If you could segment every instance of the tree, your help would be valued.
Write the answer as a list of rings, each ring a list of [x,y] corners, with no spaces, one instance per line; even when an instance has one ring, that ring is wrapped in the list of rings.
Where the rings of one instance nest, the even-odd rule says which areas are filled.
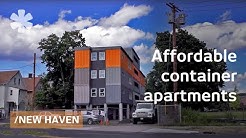
[[[71,108],[71,107],[73,103],[73,93],[74,87],[73,89],[74,77],[74,48],[76,47],[80,47],[85,46],[85,40],[82,36],[82,34],[78,31],[73,31],[69,32],[66,32],[60,37],[54,34],[49,35],[47,38],[42,39],[39,43],[40,46],[38,47],[43,53],[41,57],[42,63],[46,64],[46,67],[48,72],[43,83],[46,84],[51,81],[53,85],[50,89],[45,89],[45,87],[42,91],[47,94],[45,95],[39,94],[40,101],[46,101],[49,106],[52,107],[56,106],[61,107],[65,106],[65,108]]]
[[[161,74],[164,72],[172,72],[173,70],[172,63],[170,62],[167,63],[163,62],[155,62],[153,69],[147,76],[147,81],[146,90],[151,92],[155,92],[159,91],[164,92],[166,91],[171,92],[173,91],[173,82],[169,82],[165,83],[161,80]],[[186,31],[180,29],[177,34],[177,40],[178,52],[182,52],[186,54],[190,52],[198,52],[201,48],[205,52],[211,52],[214,50],[206,48],[206,44],[193,36]],[[211,73],[214,72],[224,73],[227,69],[226,68],[226,62],[206,62],[196,63],[192,58],[190,62],[181,62],[177,63],[178,69],[178,73],[185,72],[190,72],[192,69],[196,72],[207,72],[207,69],[211,69]],[[178,81],[178,91],[183,90],[187,92],[209,92],[220,91],[220,88],[224,86],[224,81],[218,82],[182,82]],[[157,33],[157,36],[155,44],[157,49],[159,49],[161,53],[166,49],[172,49],[172,44],[171,40],[172,36],[169,32],[164,32],[162,33]],[[186,102],[181,105],[186,107],[190,107],[194,109],[203,109],[203,107],[214,106],[210,103],[200,102]]]
[[[236,97],[237,98],[236,101],[232,102],[229,103],[230,108],[234,110],[236,110],[240,108],[240,98],[238,94]],[[238,93],[239,89],[238,91],[237,86],[235,86],[233,92],[234,92]]]
[[[40,81],[42,87],[41,90],[37,91],[35,94],[35,106],[41,108],[47,108],[45,107],[52,108],[54,106],[54,102],[52,96],[52,95],[54,92],[53,86],[52,88],[49,84],[49,83],[48,79],[46,75],[43,75],[43,76]]]

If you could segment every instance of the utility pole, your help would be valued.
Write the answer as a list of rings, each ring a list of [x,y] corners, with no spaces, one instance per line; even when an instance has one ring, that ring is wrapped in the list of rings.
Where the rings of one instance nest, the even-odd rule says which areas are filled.
[[[171,13],[168,14],[168,23],[171,24],[172,24],[173,33],[172,38],[172,43],[173,49],[177,49],[176,42],[176,27],[177,29],[180,25],[184,25],[185,23],[185,15],[183,14],[179,14],[178,18],[176,18],[176,14],[177,12],[181,12],[181,11],[178,7],[173,4],[175,3],[167,3],[166,5],[171,8]],[[175,54],[174,58],[173,67],[173,72],[177,72],[177,58]],[[174,93],[177,92],[178,88],[178,84],[177,82],[173,82],[173,91]],[[175,105],[177,104],[175,103],[174,103]],[[177,77],[176,75],[175,78]]]
[[[36,81],[35,83],[36,69],[36,53],[34,53],[34,57],[33,68],[33,87],[32,98],[31,103],[32,101],[31,106],[32,104],[32,110],[34,110],[34,102],[35,90],[36,84],[35,86]]]

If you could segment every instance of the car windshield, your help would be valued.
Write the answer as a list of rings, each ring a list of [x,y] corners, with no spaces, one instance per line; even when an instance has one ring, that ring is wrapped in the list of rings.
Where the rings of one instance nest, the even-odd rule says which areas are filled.
[[[137,109],[152,109],[152,104],[148,104],[144,103],[145,104],[141,103],[143,104],[137,104]]]

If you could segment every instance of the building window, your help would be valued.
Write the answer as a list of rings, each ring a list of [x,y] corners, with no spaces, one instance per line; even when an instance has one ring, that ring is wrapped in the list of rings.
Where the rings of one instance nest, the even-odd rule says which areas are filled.
[[[10,95],[13,95],[13,90],[10,90]]]
[[[97,89],[96,88],[92,88],[91,91],[91,97],[97,97]]]
[[[19,86],[21,82],[21,81],[19,78],[18,83]]]
[[[91,55],[91,61],[96,61],[97,59],[97,52],[92,52]]]
[[[105,60],[105,52],[99,52],[99,60]]]
[[[138,72],[135,68],[134,71],[134,72],[138,77]]]
[[[105,70],[99,70],[99,78],[105,78]]]
[[[129,84],[132,85],[132,80],[133,79],[129,78]]]
[[[16,85],[16,78],[14,78],[14,85]]]
[[[97,70],[91,70],[91,79],[97,79]]]
[[[99,97],[105,97],[105,88],[99,88]]]
[[[128,62],[128,67],[131,71],[131,62]]]
[[[129,99],[132,100],[133,99],[133,95],[132,92],[129,92]]]
[[[134,86],[138,88],[139,88],[139,84],[138,83],[134,81]]]
[[[138,95],[135,95],[135,100],[139,100],[140,99]]]

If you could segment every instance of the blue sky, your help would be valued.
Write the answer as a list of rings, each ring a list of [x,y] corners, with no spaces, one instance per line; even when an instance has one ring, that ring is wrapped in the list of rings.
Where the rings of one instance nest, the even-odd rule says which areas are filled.
[[[133,47],[142,59],[141,68],[146,75],[152,67],[150,61],[154,49],[153,46],[155,38],[155,33],[168,30],[171,28],[167,21],[166,13],[169,12],[169,8],[164,4],[167,2],[173,2],[188,15],[184,28],[201,40],[206,42],[209,48],[226,49],[236,52],[238,57],[236,63],[227,63],[229,71],[239,72],[238,87],[242,90],[246,90],[245,82],[246,76],[246,57],[246,16],[245,12],[246,2],[242,0],[223,0],[218,1],[200,0],[185,0],[181,1],[175,0],[166,1],[156,0],[116,0],[80,0],[45,0],[41,1],[27,0],[2,0],[0,3],[0,28],[1,32],[0,39],[0,70],[14,70],[19,69],[25,77],[29,72],[32,72],[32,59],[33,52],[37,52],[39,57],[41,53],[37,49],[37,44],[40,39],[52,33],[60,35],[65,31],[70,31],[74,29],[80,29],[86,40],[86,45],[97,46],[122,45],[124,47]],[[24,9],[26,13],[30,13],[34,18],[28,22],[33,23],[33,27],[28,31],[18,32],[18,29],[13,30],[9,24],[13,22],[10,18],[12,13],[18,13],[18,9]],[[45,73],[45,67],[38,59],[37,70],[37,74]],[[227,88],[232,88],[234,84],[228,84]],[[226,36],[221,39],[217,39],[222,36]]]

